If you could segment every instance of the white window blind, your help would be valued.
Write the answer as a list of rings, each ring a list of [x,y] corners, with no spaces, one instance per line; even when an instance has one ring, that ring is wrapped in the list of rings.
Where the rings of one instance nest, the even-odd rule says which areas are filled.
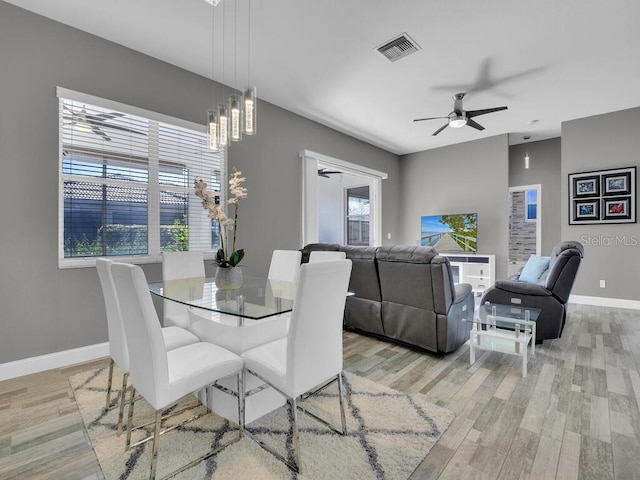
[[[162,251],[196,250],[210,252],[217,250],[218,241],[214,228],[193,188],[194,179],[203,178],[224,203],[225,153],[213,153],[208,147],[207,135],[203,126],[99,98],[59,88],[60,179],[59,190],[59,266],[66,267],[92,265],[95,257],[112,256],[140,263],[158,261]]]

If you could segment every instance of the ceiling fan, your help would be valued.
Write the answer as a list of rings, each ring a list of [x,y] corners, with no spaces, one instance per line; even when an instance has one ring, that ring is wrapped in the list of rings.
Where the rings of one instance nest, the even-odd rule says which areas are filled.
[[[63,119],[69,121],[75,129],[82,132],[93,133],[100,136],[106,141],[112,140],[102,129],[107,128],[143,135],[147,135],[143,132],[114,124],[106,123],[115,118],[124,116],[126,114],[115,112],[96,114],[89,114],[84,106],[80,111],[75,111],[64,104],[64,109],[67,113],[63,115]]]
[[[434,117],[415,119],[414,122],[437,119],[448,119],[448,122],[433,133],[432,137],[437,135],[448,126],[455,128],[460,128],[466,125],[474,128],[478,130],[484,130],[484,127],[476,122],[472,118],[474,117],[507,109],[507,106],[497,107],[479,110],[465,111],[463,108],[463,99],[466,93],[458,93],[453,96],[454,104],[453,110],[448,116]]]
[[[330,170],[327,168],[323,167],[318,169],[318,176],[321,177],[326,178],[330,178],[329,175],[342,173],[344,172]]]

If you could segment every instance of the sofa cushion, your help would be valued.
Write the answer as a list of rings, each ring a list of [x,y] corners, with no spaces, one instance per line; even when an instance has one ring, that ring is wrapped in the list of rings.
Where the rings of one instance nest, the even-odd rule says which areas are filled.
[[[537,283],[542,274],[548,269],[550,257],[539,256],[532,254],[529,258],[522,271],[519,276],[520,281],[531,283]]]
[[[363,247],[343,246],[340,250],[346,253],[346,258],[352,261],[352,269],[349,287],[349,291],[357,297],[377,301],[381,301],[380,287],[378,277],[377,265],[375,261],[377,247]]]
[[[438,253],[434,248],[425,246],[410,246],[397,245],[393,246],[382,246],[377,248],[376,255],[378,261],[394,262],[411,263],[430,263],[432,259],[438,255]]]

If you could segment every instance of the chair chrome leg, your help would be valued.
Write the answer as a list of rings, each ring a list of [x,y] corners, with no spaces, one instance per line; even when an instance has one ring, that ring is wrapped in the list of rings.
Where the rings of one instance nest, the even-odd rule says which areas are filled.
[[[109,409],[110,403],[110,396],[112,388],[112,381],[113,377],[114,363],[115,363],[113,359],[110,360],[107,388],[106,399],[106,403],[104,408],[104,412],[105,412]]]
[[[152,454],[150,470],[149,480],[155,480],[156,474],[157,465],[158,449],[159,445],[160,435],[162,416],[162,410],[156,410],[156,414],[154,431],[152,445]]]
[[[126,400],[126,392],[129,373],[123,374],[123,379],[121,391],[120,396],[120,403],[118,419],[117,428],[117,436],[121,436],[123,424],[124,411]]]
[[[245,373],[244,369],[238,373],[237,380],[238,406],[239,439],[244,436],[245,428],[245,393],[244,389],[245,381]]]
[[[343,384],[342,371],[337,376],[339,395],[340,408],[341,412],[342,435],[346,435],[347,430],[346,425],[346,417],[344,405],[344,397]]]
[[[128,450],[131,444],[131,436],[133,424],[134,399],[135,395],[135,388],[132,386],[130,386],[130,395],[129,408],[127,426],[127,436],[126,440],[125,451]]]
[[[299,437],[298,425],[297,398],[290,399],[292,414],[292,436],[294,455],[294,471],[299,474],[300,471],[300,460]]]

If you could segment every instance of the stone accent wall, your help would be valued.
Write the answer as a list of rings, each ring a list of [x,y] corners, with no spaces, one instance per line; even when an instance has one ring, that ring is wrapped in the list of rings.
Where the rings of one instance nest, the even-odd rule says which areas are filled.
[[[511,196],[510,212],[509,261],[527,261],[530,255],[536,253],[536,222],[526,222],[526,204],[525,199],[526,192],[522,191],[520,192],[513,192]]]

